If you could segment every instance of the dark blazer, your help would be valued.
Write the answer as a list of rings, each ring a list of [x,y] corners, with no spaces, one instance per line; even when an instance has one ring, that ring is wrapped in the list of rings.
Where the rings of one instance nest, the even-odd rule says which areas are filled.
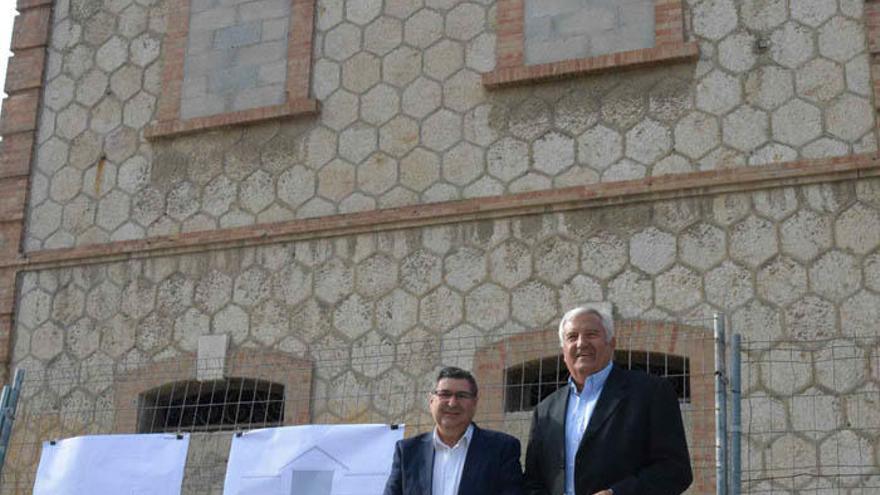
[[[677,397],[669,381],[638,371],[628,371],[614,366],[607,379],[576,454],[575,465],[575,495],[590,495],[610,487],[616,495],[677,495],[687,489],[692,481],[692,471]],[[570,388],[564,386],[543,400],[534,410],[526,459],[526,488],[528,495],[562,495],[565,488],[565,419]]]
[[[509,435],[499,432],[481,429],[474,425],[474,431],[467,453],[459,487],[458,495],[523,495],[522,478],[520,459],[521,448],[519,440]],[[431,495],[432,487],[434,451],[431,432],[402,440],[396,444],[392,470],[384,491],[384,495]]]

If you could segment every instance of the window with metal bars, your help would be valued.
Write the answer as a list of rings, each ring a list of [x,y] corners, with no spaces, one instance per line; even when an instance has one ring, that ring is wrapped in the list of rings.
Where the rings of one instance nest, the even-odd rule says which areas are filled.
[[[229,378],[221,380],[172,382],[143,393],[139,397],[138,429],[140,433],[190,431],[209,431],[240,430],[282,425],[284,420],[284,385],[263,380],[244,378]]]
[[[525,362],[509,367],[505,371],[505,412],[531,411],[539,402],[567,383],[569,376],[562,354]],[[614,355],[614,363],[623,368],[643,371],[669,380],[673,385],[681,403],[689,403],[691,395],[689,359],[682,356],[653,352],[617,350]]]

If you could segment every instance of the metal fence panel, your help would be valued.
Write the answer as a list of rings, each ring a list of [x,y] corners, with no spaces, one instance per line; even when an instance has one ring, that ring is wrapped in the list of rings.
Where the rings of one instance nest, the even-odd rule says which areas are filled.
[[[741,354],[743,383],[742,406],[742,493],[751,494],[791,493],[863,495],[880,493],[880,398],[877,336],[783,341],[744,340]]]
[[[426,404],[439,365],[457,365],[473,371],[481,389],[476,421],[482,426],[511,433],[527,443],[532,406],[567,380],[556,329],[485,336],[481,334],[432,335],[425,333],[422,338],[394,341],[382,337],[359,346],[339,345],[315,346],[292,353],[239,350],[230,353],[220,371],[199,382],[199,370],[220,364],[196,363],[192,356],[173,356],[149,362],[112,363],[68,362],[42,370],[28,370],[0,489],[1,494],[31,493],[42,441],[79,435],[167,431],[193,432],[185,475],[184,494],[221,494],[230,441],[234,431],[269,426],[314,423],[405,423],[407,436],[430,430],[434,426]],[[616,363],[667,377],[678,391],[696,480],[688,494],[709,494],[715,491],[714,374],[712,319],[671,322],[618,322]]]

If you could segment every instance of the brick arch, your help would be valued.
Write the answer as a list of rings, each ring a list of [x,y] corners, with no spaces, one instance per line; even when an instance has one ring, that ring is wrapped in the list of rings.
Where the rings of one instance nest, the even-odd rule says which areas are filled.
[[[259,379],[283,385],[285,392],[284,416],[283,425],[309,424],[310,420],[310,408],[313,362],[280,351],[248,349],[231,350],[227,356],[224,376],[230,377]],[[115,414],[114,431],[118,433],[133,433],[137,431],[138,421],[139,397],[143,393],[171,383],[196,380],[197,360],[195,353],[188,353],[180,356],[151,363],[127,371],[116,376]]]
[[[714,341],[711,329],[673,323],[632,320],[615,321],[616,350],[670,354],[687,358],[690,364],[690,404],[682,404],[694,473],[694,482],[688,493],[709,494],[715,490],[714,471]],[[528,440],[528,426],[531,412],[505,412],[505,373],[508,368],[532,361],[560,355],[560,347],[557,329],[553,328],[525,333],[508,337],[479,349],[475,354],[473,370],[480,386],[480,404],[475,420],[494,428],[505,430],[519,437],[525,447]]]

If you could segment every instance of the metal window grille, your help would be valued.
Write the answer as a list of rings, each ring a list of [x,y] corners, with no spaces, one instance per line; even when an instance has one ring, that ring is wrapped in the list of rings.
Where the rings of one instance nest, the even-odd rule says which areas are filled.
[[[542,400],[567,383],[569,376],[561,354],[514,365],[506,370],[505,383],[506,388],[505,405],[505,412],[530,411]],[[690,384],[689,361],[686,357],[656,352],[635,351],[620,349],[614,352],[614,362],[625,369],[642,371],[652,375],[662,377],[670,381],[675,389],[681,403],[690,403]]]
[[[284,385],[261,380],[245,378],[231,378],[223,380],[174,382],[141,394],[138,415],[138,432],[145,433],[187,431],[216,431],[249,429],[281,425],[284,420]]]

